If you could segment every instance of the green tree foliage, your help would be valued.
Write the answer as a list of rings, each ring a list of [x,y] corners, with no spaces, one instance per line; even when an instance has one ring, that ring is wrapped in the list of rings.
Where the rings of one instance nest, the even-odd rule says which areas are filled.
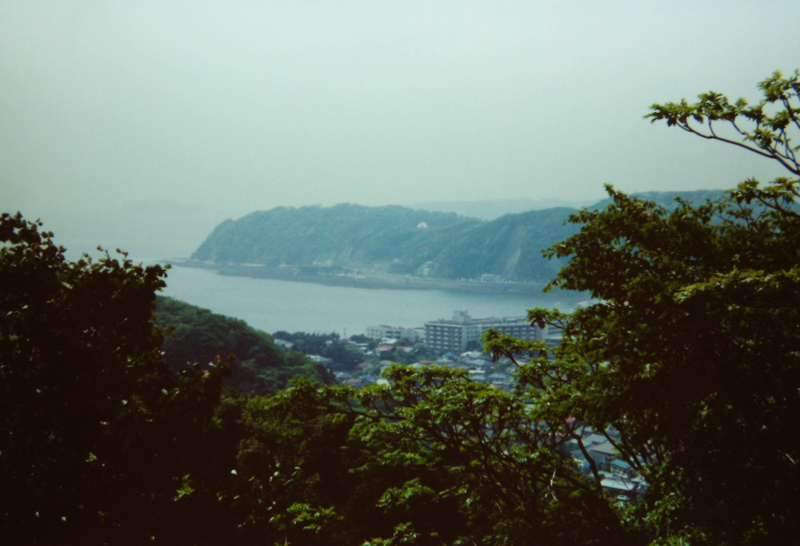
[[[354,334],[349,337],[349,340],[354,342],[357,343],[369,343],[375,341],[363,334]]]
[[[621,526],[615,508],[599,487],[584,478],[562,450],[568,438],[538,419],[526,398],[494,389],[489,384],[468,380],[466,372],[449,368],[429,367],[416,372],[404,367],[393,367],[386,374],[392,385],[348,393],[359,405],[351,409],[359,415],[353,431],[363,442],[364,461],[357,471],[364,482],[381,486],[377,504],[393,522],[393,534],[380,537],[390,543],[437,544],[626,544],[629,540]]]
[[[180,374],[170,373],[160,353],[162,335],[150,322],[156,291],[163,287],[164,269],[135,265],[124,256],[120,261],[107,255],[94,262],[87,256],[73,263],[64,259],[64,249],[53,244],[51,233],[38,231],[41,224],[5,214],[0,217],[0,425],[0,515],[4,542],[45,544],[142,542],[164,534],[166,514],[176,514],[174,498],[182,487],[180,478],[202,469],[197,456],[203,443],[202,436],[218,401],[225,365],[214,364],[202,374],[190,367]],[[181,529],[183,521],[172,520],[169,527]]]
[[[156,324],[170,329],[163,343],[166,361],[172,369],[177,371],[195,363],[203,365],[213,364],[216,358],[231,355],[231,376],[225,379],[224,386],[238,389],[242,392],[262,395],[276,392],[287,387],[290,381],[299,377],[305,377],[313,381],[330,383],[334,380],[326,369],[314,363],[297,351],[287,351],[275,344],[272,336],[248,326],[245,322],[227,317],[166,297],[158,297],[156,307]]]
[[[675,126],[702,138],[734,145],[776,161],[796,176],[800,176],[796,154],[799,148],[792,146],[791,137],[800,127],[798,113],[800,93],[799,71],[791,77],[785,79],[779,71],[757,85],[764,96],[762,100],[751,106],[743,97],[732,103],[726,96],[713,91],[699,95],[699,101],[690,105],[684,98],[680,103],[654,104],[651,113],[646,116],[654,122],[665,121],[668,126]]]
[[[243,526],[245,537],[258,536],[270,542],[333,546],[355,544],[589,544],[631,544],[614,504],[596,484],[586,479],[560,451],[567,438],[532,418],[530,405],[524,399],[468,379],[465,372],[444,368],[425,368],[418,372],[397,365],[388,372],[391,385],[355,390],[346,387],[322,388],[303,381],[271,398],[250,398],[242,412],[246,438],[240,443],[238,474],[248,491],[240,493],[251,508]]]
[[[671,212],[680,206],[682,200],[691,204],[701,204],[711,200],[717,200],[725,196],[725,191],[721,190],[697,190],[695,191],[652,191],[632,194],[632,197],[654,203]],[[587,208],[591,210],[597,210],[602,209],[614,203],[613,197],[608,197]]]
[[[357,482],[349,472],[352,454],[346,450],[353,418],[331,405],[331,389],[315,385],[306,380],[299,380],[293,387],[270,398],[256,397],[248,400],[242,411],[243,438],[239,445],[238,460],[238,476],[243,486],[240,495],[249,510],[241,526],[242,535],[257,543],[325,545],[358,544],[357,517],[345,520],[346,506],[352,503]]]
[[[621,456],[645,476],[650,486],[643,502],[636,507],[633,521],[659,542],[687,541],[693,544],[757,544],[785,542],[800,532],[797,496],[800,489],[800,374],[800,217],[794,203],[800,195],[800,169],[789,137],[799,129],[798,74],[786,79],[777,73],[760,84],[765,99],[752,108],[742,99],[731,105],[720,93],[703,94],[698,103],[655,105],[648,117],[708,138],[734,144],[779,161],[793,175],[762,186],[751,178],[721,199],[695,207],[681,201],[672,212],[651,202],[634,199],[608,188],[613,203],[601,211],[581,211],[570,220],[583,225],[579,233],[550,248],[548,255],[570,259],[550,286],[589,292],[597,303],[567,316],[543,310],[530,311],[531,321],[563,328],[563,343],[551,353],[493,334],[488,343],[496,355],[511,356],[523,349],[536,349],[534,357],[520,369],[520,379],[546,422],[556,423],[571,415],[599,430],[617,429],[619,437],[614,443]],[[719,124],[729,124],[741,140],[720,136]]]

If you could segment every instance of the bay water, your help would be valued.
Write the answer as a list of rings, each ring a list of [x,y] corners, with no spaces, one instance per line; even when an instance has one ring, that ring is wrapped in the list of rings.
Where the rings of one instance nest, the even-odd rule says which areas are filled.
[[[211,270],[182,267],[173,267],[168,272],[167,287],[161,294],[228,316],[240,319],[257,329],[271,333],[278,331],[327,333],[336,332],[345,337],[366,332],[366,327],[381,324],[410,328],[423,326],[425,322],[445,318],[450,319],[454,310],[467,310],[473,318],[516,316],[525,316],[527,308],[540,307],[570,310],[586,299],[585,295],[566,292],[528,295],[463,293],[438,290],[374,289],[320,285],[318,284],[220,275]]]

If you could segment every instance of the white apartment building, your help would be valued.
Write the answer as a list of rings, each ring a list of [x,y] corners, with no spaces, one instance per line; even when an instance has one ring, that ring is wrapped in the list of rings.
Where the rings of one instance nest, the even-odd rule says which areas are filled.
[[[525,317],[482,318],[474,319],[465,311],[454,311],[452,320],[442,319],[425,323],[425,343],[429,349],[448,351],[459,353],[463,352],[470,341],[477,341],[486,329],[492,328],[506,334],[525,340],[543,339],[543,331],[537,327],[532,327]]]
[[[385,339],[407,339],[414,343],[422,340],[416,329],[410,328],[395,327],[384,325],[379,325],[377,326],[369,326],[366,330],[366,337],[379,341]]]

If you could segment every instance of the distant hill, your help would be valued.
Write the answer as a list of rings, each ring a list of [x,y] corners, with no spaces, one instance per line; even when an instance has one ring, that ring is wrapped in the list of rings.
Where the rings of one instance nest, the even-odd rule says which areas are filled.
[[[442,201],[420,202],[409,204],[409,208],[432,211],[451,212],[464,216],[488,220],[493,220],[507,214],[517,214],[537,210],[541,210],[553,208],[570,208],[577,209],[589,206],[595,203],[595,200],[575,201],[569,201],[551,198],[535,200],[525,198],[521,199],[486,200],[466,201]]]
[[[256,212],[235,221],[229,220],[219,225],[193,255],[191,259],[223,263],[263,264],[268,266],[289,265],[330,267],[371,268],[380,265],[385,269],[398,262],[403,262],[409,272],[436,256],[459,232],[481,224],[480,220],[461,217],[457,215],[414,210],[397,206],[373,208],[349,204],[342,204],[331,207],[276,208],[269,211]]]
[[[396,274],[437,279],[466,279],[489,278],[496,281],[548,282],[563,264],[542,258],[541,251],[577,232],[579,227],[564,222],[576,208],[558,207],[505,215],[490,221],[449,213],[411,209],[398,206],[376,207],[342,204],[331,207],[280,208],[252,213],[238,220],[228,220],[217,226],[192,256],[192,260],[209,264],[304,268],[305,272],[333,273]],[[696,202],[721,196],[722,192],[703,191],[699,192],[655,192],[642,195],[669,208],[674,207],[674,198],[680,196]],[[606,202],[602,201],[591,208],[605,206]]]
[[[224,381],[226,386],[236,388],[243,392],[263,395],[287,388],[290,380],[301,377],[320,382],[333,382],[332,376],[323,368],[301,353],[287,350],[277,345],[269,334],[254,329],[241,320],[231,318],[167,297],[159,296],[157,300],[155,324],[164,327],[174,326],[173,334],[167,336],[162,346],[167,364],[176,371],[196,362],[203,366],[212,361],[219,355],[224,361],[230,353],[236,357],[231,366],[232,375]]]
[[[219,225],[193,255],[191,259],[221,264],[262,264],[268,266],[298,266],[362,272],[402,274],[446,279],[473,278],[485,274],[496,274],[512,280],[549,280],[554,268],[540,257],[540,250],[574,232],[574,227],[563,225],[563,220],[572,209],[552,209],[505,216],[490,222],[449,213],[422,211],[396,206],[374,208],[345,204],[332,207],[279,208],[253,213],[235,221],[229,220]]]
[[[678,192],[674,191],[654,192],[644,192],[631,195],[641,199],[652,201],[669,210],[674,210],[677,206],[676,198],[680,198],[693,203],[698,204],[704,203],[708,200],[715,200],[724,196],[725,190],[698,190],[696,191],[684,191]],[[603,208],[612,202],[611,198],[606,198],[594,204],[589,208],[596,209]]]

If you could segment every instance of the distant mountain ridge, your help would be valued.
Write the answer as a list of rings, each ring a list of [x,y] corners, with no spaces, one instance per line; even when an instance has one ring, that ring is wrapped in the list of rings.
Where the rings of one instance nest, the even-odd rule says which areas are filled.
[[[709,200],[715,200],[724,196],[725,190],[697,190],[693,191],[655,191],[630,194],[638,198],[654,202],[668,210],[673,210],[677,207],[677,203],[676,199],[680,198],[689,202],[697,204],[703,203]],[[612,198],[608,197],[594,204],[588,208],[595,209],[603,208],[612,202]]]
[[[525,198],[521,199],[508,199],[461,201],[442,201],[418,202],[408,205],[409,208],[442,212],[453,212],[459,215],[487,220],[493,220],[508,214],[518,214],[536,210],[542,210],[552,208],[569,208],[578,209],[595,204],[595,200],[571,201],[549,198],[535,200]]]
[[[280,207],[267,211],[254,212],[237,220],[228,220],[217,226],[192,256],[192,260],[209,264],[262,266],[266,268],[301,268],[306,273],[352,275],[404,275],[437,279],[483,279],[494,282],[546,282],[554,278],[562,263],[542,258],[541,251],[577,232],[579,226],[564,223],[567,217],[578,209],[565,207],[543,209],[505,215],[490,221],[450,213],[419,210],[399,206],[369,207],[351,204],[342,204],[329,207]],[[674,197],[680,197],[697,202],[722,195],[721,191],[653,192],[645,195],[668,208],[675,207]],[[606,206],[602,200],[591,208]]]

